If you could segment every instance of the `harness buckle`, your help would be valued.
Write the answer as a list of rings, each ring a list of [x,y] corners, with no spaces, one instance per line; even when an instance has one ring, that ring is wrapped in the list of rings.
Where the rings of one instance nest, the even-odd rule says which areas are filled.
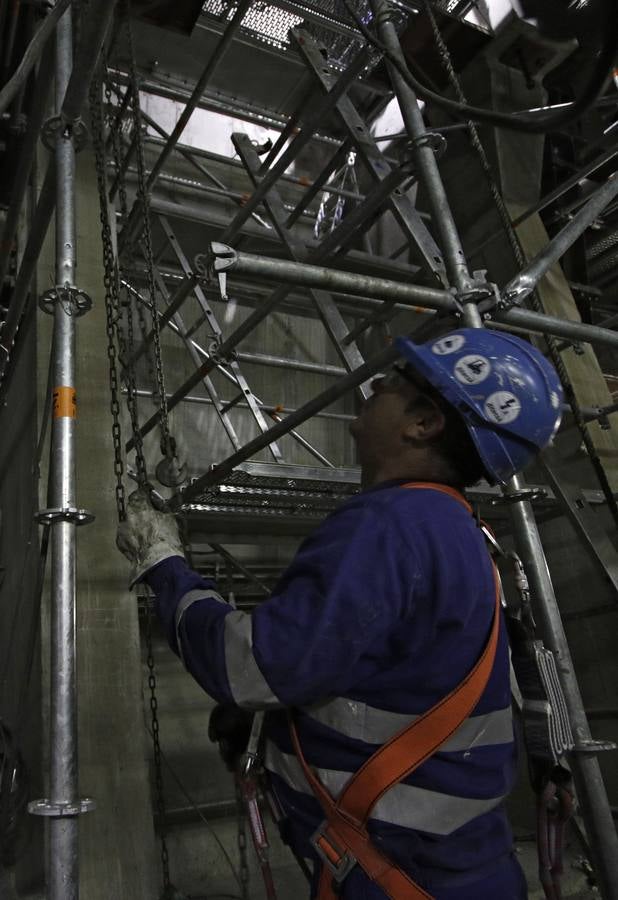
[[[328,833],[329,825],[328,820],[324,820],[311,837],[310,842],[323,864],[328,870],[337,884],[341,884],[357,863],[355,856],[348,850],[339,845]]]

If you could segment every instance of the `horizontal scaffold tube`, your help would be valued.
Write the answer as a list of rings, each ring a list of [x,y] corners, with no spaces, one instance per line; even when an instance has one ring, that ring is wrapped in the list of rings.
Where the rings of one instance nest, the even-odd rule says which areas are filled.
[[[240,252],[216,242],[212,247],[212,267],[215,273],[225,272],[288,283],[301,287],[318,287],[335,293],[356,295],[385,300],[394,300],[415,310],[429,309],[456,314],[460,309],[453,294],[448,291],[307,264],[303,264]],[[542,334],[548,334],[563,338],[618,347],[618,333],[601,327],[538,313],[521,308],[499,309],[490,312],[491,320]]]

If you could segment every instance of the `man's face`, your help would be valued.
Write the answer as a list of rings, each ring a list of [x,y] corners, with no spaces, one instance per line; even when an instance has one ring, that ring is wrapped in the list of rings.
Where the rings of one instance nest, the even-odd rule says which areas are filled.
[[[400,367],[395,367],[384,376],[375,378],[371,383],[372,395],[364,402],[358,417],[351,422],[349,429],[358,446],[361,465],[380,461],[392,457],[402,450],[402,434],[409,417],[409,408],[421,394],[421,390],[402,374]]]

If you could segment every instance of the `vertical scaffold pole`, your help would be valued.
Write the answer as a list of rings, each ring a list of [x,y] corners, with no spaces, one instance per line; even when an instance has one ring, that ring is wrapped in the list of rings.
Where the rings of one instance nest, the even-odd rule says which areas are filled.
[[[618,900],[618,839],[607,794],[587,719],[551,578],[531,503],[526,498],[512,502],[510,512],[517,551],[521,558],[532,588],[533,597],[538,601],[535,608],[541,621],[544,640],[555,656],[576,745],[570,761],[578,798],[585,824],[593,865],[603,900]],[[526,482],[519,475],[510,480],[505,492],[507,496],[526,494]]]
[[[92,801],[78,799],[76,659],[75,632],[75,527],[92,520],[92,516],[76,508],[75,453],[76,396],[75,387],[75,319],[90,308],[90,299],[75,287],[75,186],[76,120],[62,115],[73,66],[72,33],[72,14],[70,6],[59,21],[56,32],[56,116],[48,123],[51,134],[55,135],[56,205],[55,287],[42,297],[41,306],[53,315],[53,395],[50,468],[49,472],[51,508],[39,511],[39,520],[51,527],[50,679],[50,769],[48,798],[29,803],[29,812],[49,819],[47,880],[49,900],[79,900],[78,864],[78,816],[94,807]]]
[[[387,60],[386,62],[391,82],[398,101],[405,129],[410,139],[415,168],[419,180],[425,187],[437,238],[442,250],[449,280],[459,293],[463,294],[473,286],[460,239],[422,114],[416,95],[395,66]],[[385,0],[371,0],[377,31],[381,41],[388,51],[405,66],[405,60],[393,20],[391,9]],[[477,326],[482,324],[475,306],[471,304],[468,316]]]
[[[518,475],[511,479],[504,489],[505,496],[510,497],[511,521],[517,550],[522,559],[532,587],[538,613],[542,621],[545,641],[556,657],[560,677],[577,745],[571,761],[575,783],[589,839],[592,860],[604,900],[618,900],[618,838],[584,708],[538,528],[531,504],[525,497],[526,485],[522,476]],[[394,65],[387,63],[390,77],[400,108],[406,130],[411,140],[419,181],[426,188],[439,242],[443,251],[448,277],[462,302],[463,320],[466,327],[482,327],[483,323],[475,302],[466,302],[466,294],[473,284],[433,151],[427,139],[427,133],[416,95]],[[405,64],[405,60],[386,0],[371,0],[378,35],[385,47]]]
[[[54,312],[54,403],[52,435],[52,507],[56,509],[75,509],[75,320],[72,314],[72,301],[60,302],[60,290],[74,288],[75,270],[75,151],[72,136],[60,128],[56,140],[57,206],[56,217],[56,284],[58,288]],[[52,524],[51,544],[52,548],[51,671],[51,714],[50,799],[52,803],[75,802],[78,796],[76,694],[75,615],[75,522],[60,519]],[[49,846],[50,861],[49,872],[50,900],[78,898],[78,816],[50,817]],[[70,7],[59,23],[57,32],[56,107],[61,110],[72,67],[72,20]]]

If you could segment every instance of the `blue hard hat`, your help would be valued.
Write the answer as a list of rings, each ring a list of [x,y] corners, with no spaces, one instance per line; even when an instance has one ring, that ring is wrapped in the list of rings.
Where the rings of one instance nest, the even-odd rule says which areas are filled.
[[[408,338],[396,338],[396,345],[403,358],[441,394],[462,416],[482,461],[490,481],[504,483],[513,475],[527,466],[538,452],[550,442],[560,424],[563,395],[562,387],[555,369],[536,348],[526,341],[512,335],[480,329],[463,328],[423,344],[416,344]]]

